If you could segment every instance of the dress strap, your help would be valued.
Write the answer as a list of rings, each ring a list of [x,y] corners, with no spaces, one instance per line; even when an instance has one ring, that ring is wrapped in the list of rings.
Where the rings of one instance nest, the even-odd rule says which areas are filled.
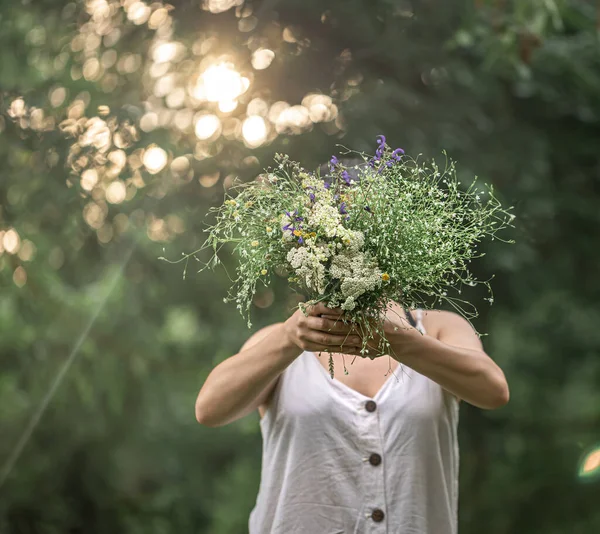
[[[417,309],[415,313],[416,317],[416,323],[415,328],[421,332],[423,334],[425,334],[425,329],[423,323],[423,310],[419,308],[420,309]]]
[[[411,312],[408,308],[405,308],[404,311],[408,321],[410,325],[414,327],[415,329],[417,326],[417,322]]]
[[[415,310],[415,315],[409,309],[405,308],[404,310],[409,324],[415,328],[424,335],[426,332],[423,323],[423,310],[419,308],[419,309]]]

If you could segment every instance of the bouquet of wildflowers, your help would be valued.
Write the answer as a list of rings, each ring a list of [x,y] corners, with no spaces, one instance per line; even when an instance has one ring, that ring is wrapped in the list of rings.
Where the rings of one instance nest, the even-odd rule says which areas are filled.
[[[334,156],[330,161],[327,176],[307,171],[284,155],[276,156],[275,166],[257,180],[238,186],[220,207],[212,209],[217,222],[207,229],[208,237],[203,248],[211,248],[214,257],[206,266],[213,267],[219,263],[218,253],[222,246],[231,243],[239,260],[236,276],[228,297],[249,320],[250,308],[258,284],[268,285],[274,273],[285,274],[292,286],[309,298],[304,305],[324,302],[328,307],[345,309],[345,319],[354,323],[363,331],[363,355],[368,355],[367,343],[377,333],[382,334],[382,317],[393,300],[408,308],[420,306],[425,302],[447,301],[460,309],[461,300],[448,294],[454,289],[459,295],[463,284],[473,285],[478,283],[468,270],[468,263],[478,255],[477,245],[485,237],[493,238],[500,229],[510,225],[513,216],[503,209],[490,188],[479,190],[475,182],[465,190],[460,190],[453,162],[448,162],[442,171],[435,162],[423,163],[405,156],[403,150],[387,147],[384,136],[379,136],[375,157],[360,154],[363,164],[347,167]],[[382,335],[377,353],[385,353],[390,348]]]

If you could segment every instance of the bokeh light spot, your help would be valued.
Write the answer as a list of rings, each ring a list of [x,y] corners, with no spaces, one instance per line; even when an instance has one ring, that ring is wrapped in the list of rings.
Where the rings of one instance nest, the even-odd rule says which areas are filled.
[[[298,134],[309,128],[312,123],[308,109],[306,107],[299,105],[285,108],[279,115],[276,122],[276,129],[278,133],[287,133]]]
[[[224,113],[228,113],[233,111],[237,108],[238,104],[238,102],[234,100],[230,101],[219,101],[218,106],[220,111]]]
[[[264,143],[267,137],[268,130],[265,120],[259,116],[256,115],[248,117],[243,123],[242,128],[242,134],[245,142],[251,147],[257,147]]]
[[[214,136],[219,132],[221,128],[221,124],[220,120],[216,115],[210,114],[206,114],[199,117],[195,125],[195,133],[198,139],[206,140]]]
[[[11,104],[8,109],[8,113],[10,117],[15,118],[19,118],[25,115],[26,109],[25,101],[21,98],[17,98],[11,102]]]
[[[116,204],[120,204],[125,200],[126,196],[126,188],[124,183],[119,180],[117,180],[110,183],[106,190],[106,199],[109,203]]]
[[[20,249],[18,253],[19,258],[23,261],[31,261],[35,255],[36,249],[35,244],[29,240],[24,240]]]
[[[152,112],[149,112],[144,114],[140,120],[140,126],[141,130],[145,132],[149,132],[157,128],[158,124],[158,117],[156,113]]]
[[[67,94],[65,87],[56,87],[50,91],[49,99],[50,103],[53,107],[57,107],[63,104],[66,98]]]
[[[99,242],[105,244],[109,243],[112,239],[114,235],[114,231],[112,225],[109,223],[104,225],[96,231],[97,237]]]
[[[209,67],[200,76],[196,90],[194,95],[200,95],[210,102],[219,102],[223,101],[230,102],[235,100],[246,91],[249,85],[249,80],[236,71],[230,63],[220,63]]]
[[[86,169],[82,174],[80,180],[81,185],[82,189],[87,191],[91,191],[95,186],[98,182],[98,172],[94,169]]]
[[[264,48],[259,48],[253,53],[251,62],[254,69],[258,70],[262,70],[268,68],[271,64],[275,56],[274,51]]]
[[[250,101],[247,107],[246,111],[249,116],[254,115],[258,115],[264,117],[266,117],[269,111],[268,105],[266,101],[260,98],[255,98]]]
[[[158,173],[166,166],[168,158],[165,150],[157,146],[150,146],[145,152],[143,158],[143,163],[149,173],[154,174]]]
[[[84,207],[83,214],[84,219],[91,228],[98,229],[103,226],[106,215],[105,210],[99,203],[95,202],[90,202]]]
[[[253,299],[253,302],[256,307],[264,309],[269,307],[273,304],[274,300],[274,292],[269,288],[264,289],[264,290],[257,292]]]
[[[16,254],[19,250],[21,243],[20,237],[15,229],[10,229],[4,233],[3,240],[3,247],[6,252],[10,254]]]
[[[185,173],[189,170],[190,166],[190,162],[188,158],[184,156],[179,156],[172,161],[171,166],[171,170],[177,174],[181,174]]]
[[[169,234],[167,226],[163,219],[155,218],[151,218],[150,222],[147,225],[147,234],[149,238],[153,241],[158,242],[163,242],[169,240]]]
[[[600,446],[599,446],[585,454],[581,462],[579,473],[580,478],[595,478],[600,476]]]
[[[203,175],[199,178],[199,182],[203,187],[208,188],[214,186],[218,181],[220,176],[220,172],[215,172],[217,173]]]
[[[203,8],[213,13],[221,13],[226,11],[234,7],[242,5],[244,0],[204,0],[203,4]]]
[[[184,47],[180,43],[174,42],[165,42],[160,44],[154,49],[153,54],[153,60],[157,63],[162,63],[169,62],[174,60],[180,56],[182,52]]]
[[[127,10],[127,18],[137,25],[144,24],[148,20],[150,16],[152,11],[150,7],[143,2],[139,1],[131,4],[130,5]]]
[[[157,29],[167,22],[170,18],[167,9],[162,7],[155,10],[149,18],[148,25],[150,29]]]
[[[94,58],[90,58],[84,63],[82,72],[85,79],[89,81],[94,81],[98,80],[101,74],[101,67],[98,59]]]
[[[18,266],[15,270],[13,274],[13,281],[17,287],[21,288],[22,287],[26,284],[27,280],[27,274],[25,270],[22,266]]]

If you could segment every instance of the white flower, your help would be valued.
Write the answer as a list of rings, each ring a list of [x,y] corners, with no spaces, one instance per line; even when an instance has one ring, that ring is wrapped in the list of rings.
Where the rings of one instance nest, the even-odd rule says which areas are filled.
[[[356,307],[356,303],[354,297],[350,296],[349,297],[348,296],[342,305],[341,304],[341,309],[349,311],[354,309]]]
[[[310,227],[319,229],[329,238],[335,237],[341,225],[341,215],[337,207],[323,202],[315,202],[308,218],[308,223]]]
[[[311,250],[307,247],[303,246],[290,250],[287,255],[287,259],[298,277],[308,289],[322,293],[326,290],[326,271],[324,263],[328,260],[330,253],[326,246],[320,245],[315,247]]]
[[[338,235],[349,250],[356,252],[363,248],[365,240],[363,232],[351,230],[341,226],[338,230]]]
[[[349,296],[355,299],[367,292],[376,289],[381,283],[381,272],[377,265],[377,262],[363,253],[346,249],[332,259],[330,270],[332,278],[340,280],[340,292],[345,301],[344,306],[350,306],[342,309],[353,309],[353,300],[348,300]]]

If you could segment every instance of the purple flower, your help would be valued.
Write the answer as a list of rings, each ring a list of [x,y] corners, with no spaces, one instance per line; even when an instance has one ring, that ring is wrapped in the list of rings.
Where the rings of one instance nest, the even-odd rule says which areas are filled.
[[[378,135],[377,138],[378,147],[375,154],[375,161],[379,161],[383,155],[386,145],[386,139],[384,135]]]
[[[398,148],[394,150],[391,155],[392,157],[395,161],[399,161],[401,160],[401,156],[405,154],[405,152],[402,148]]]
[[[347,185],[350,185],[351,183],[351,178],[349,173],[345,170],[341,173],[341,175]]]
[[[305,243],[304,242],[303,238],[300,236],[298,239],[298,243],[301,244]]]
[[[332,156],[329,163],[330,172],[334,172],[333,171],[335,167],[338,163],[338,160],[336,156]]]
[[[341,214],[345,214],[349,213],[347,211],[346,203],[344,202],[343,201],[340,205],[339,210]]]
[[[345,219],[346,221],[350,219],[350,216],[349,215],[345,217]]]
[[[324,183],[324,188],[328,190],[329,188],[330,190],[331,184],[332,183],[327,182]]]
[[[296,210],[292,211],[294,212],[285,211],[285,214],[290,218],[295,220],[296,221],[302,221],[305,219],[304,218],[298,215],[298,211]]]
[[[312,202],[313,202],[315,201],[315,197],[314,193],[310,192],[312,193],[309,193],[309,197]]]

